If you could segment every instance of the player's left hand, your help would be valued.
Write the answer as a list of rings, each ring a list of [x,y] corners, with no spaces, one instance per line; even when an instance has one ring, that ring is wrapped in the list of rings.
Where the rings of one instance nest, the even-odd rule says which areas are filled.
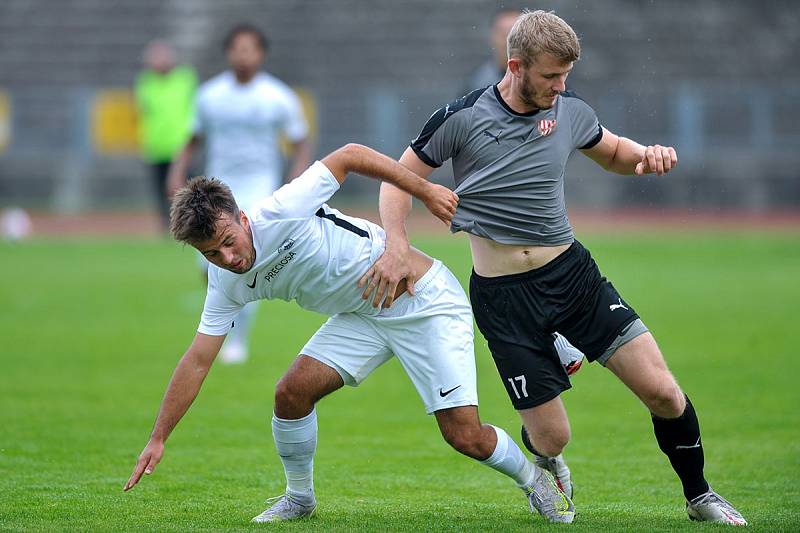
[[[124,491],[128,491],[134,487],[139,481],[143,474],[151,474],[154,470],[157,464],[159,463],[164,452],[164,442],[151,439],[146,446],[140,455],[136,465],[129,479],[123,488]]]
[[[423,200],[426,206],[430,212],[444,223],[449,226],[454,215],[458,204],[458,196],[452,191],[446,187],[433,183],[429,183],[427,194]]]
[[[658,145],[647,146],[641,161],[635,166],[635,175],[642,175],[650,173],[655,173],[660,176],[668,172],[677,165],[677,156],[674,147],[667,147]]]
[[[363,289],[362,299],[366,300],[372,296],[372,307],[377,308],[380,304],[384,308],[391,307],[399,284],[405,279],[406,289],[410,295],[414,296],[414,285],[416,281],[416,273],[410,263],[409,258],[409,246],[406,240],[399,244],[387,242],[384,252],[359,280],[357,286]]]

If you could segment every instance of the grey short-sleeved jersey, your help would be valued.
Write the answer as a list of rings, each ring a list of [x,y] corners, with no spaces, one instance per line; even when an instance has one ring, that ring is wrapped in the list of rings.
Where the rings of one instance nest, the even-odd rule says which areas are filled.
[[[522,114],[514,112],[502,99],[495,85],[470,93],[436,111],[427,122],[419,136],[411,143],[411,147],[421,160],[430,166],[438,167],[448,159],[452,159],[454,177],[460,201],[451,226],[451,232],[463,231],[506,244],[527,244],[551,246],[572,243],[574,236],[566,211],[563,180],[567,161],[573,150],[591,148],[602,138],[602,131],[594,110],[572,92],[565,92],[558,96],[552,108]]]

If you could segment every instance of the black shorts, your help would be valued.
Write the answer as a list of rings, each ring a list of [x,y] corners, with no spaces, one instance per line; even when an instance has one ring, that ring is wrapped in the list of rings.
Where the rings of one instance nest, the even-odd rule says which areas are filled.
[[[635,311],[624,301],[610,282],[603,277],[587,249],[576,240],[567,250],[545,266],[524,273],[487,278],[473,272],[470,281],[470,299],[478,328],[486,339],[504,385],[515,408],[519,410],[537,406],[550,400],[571,387],[569,379],[557,355],[552,334],[557,331],[584,353],[589,362],[608,356],[607,351],[622,334],[639,318]]]

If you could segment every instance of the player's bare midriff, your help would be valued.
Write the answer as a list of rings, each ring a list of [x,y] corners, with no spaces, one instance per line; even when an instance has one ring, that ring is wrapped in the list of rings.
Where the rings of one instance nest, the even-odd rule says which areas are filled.
[[[503,244],[487,239],[473,235],[469,235],[472,253],[474,270],[478,275],[486,277],[495,277],[520,273],[539,268],[549,263],[569,248],[570,244],[551,246],[525,245],[515,245]]]

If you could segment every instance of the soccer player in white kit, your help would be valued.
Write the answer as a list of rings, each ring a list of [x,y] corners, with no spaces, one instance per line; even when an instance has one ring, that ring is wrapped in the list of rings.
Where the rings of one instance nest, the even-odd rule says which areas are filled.
[[[385,236],[382,227],[361,219],[346,216],[325,204],[350,172],[383,179],[419,198],[440,220],[449,221],[456,208],[457,196],[448,189],[422,179],[391,159],[361,145],[348,145],[332,153],[249,211],[240,211],[227,187],[216,179],[196,178],[176,194],[171,213],[171,230],[176,239],[192,244],[210,261],[208,293],[197,334],[173,373],[150,438],[124,488],[130,490],[145,473],[151,473],[163,455],[165,440],[192,403],[241,307],[257,299],[295,300],[303,308],[332,316],[301,349],[300,354],[276,386],[272,431],[287,481],[286,492],[253,521],[265,522],[309,516],[317,506],[313,486],[313,461],[317,440],[316,401],[346,384],[356,386],[394,354],[415,386],[428,414],[434,414],[444,439],[458,451],[512,478],[527,496],[531,507],[553,522],[572,522],[574,509],[549,472],[528,461],[513,440],[501,428],[479,422],[471,308],[461,285],[443,264],[412,248],[410,261],[420,276],[414,287],[400,288],[391,307],[375,306],[364,300],[357,282],[365,270],[384,252]]]
[[[231,69],[211,78],[199,87],[196,103],[197,110],[193,135],[170,169],[169,188],[173,193],[186,182],[187,168],[196,149],[204,139],[206,151],[206,175],[223,180],[231,189],[238,205],[247,210],[276,190],[284,181],[283,155],[280,148],[281,134],[292,144],[293,162],[287,176],[296,177],[309,165],[311,156],[309,143],[307,139],[308,130],[299,99],[289,87],[277,78],[259,70],[266,56],[268,44],[265,36],[255,27],[248,25],[238,25],[231,30],[225,40],[225,49]],[[221,360],[232,363],[242,362],[247,359],[249,334],[256,310],[256,304],[244,307],[220,355]],[[201,259],[204,269],[208,264]]]

